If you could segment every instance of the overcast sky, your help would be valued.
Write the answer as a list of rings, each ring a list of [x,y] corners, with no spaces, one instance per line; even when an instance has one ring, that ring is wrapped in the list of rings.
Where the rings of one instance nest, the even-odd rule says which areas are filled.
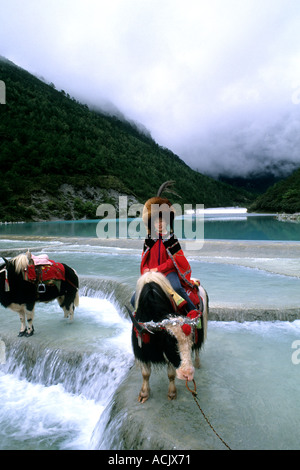
[[[0,0],[0,54],[33,73],[80,100],[95,104],[112,103],[128,118],[139,122],[147,128],[157,143],[172,150],[192,167],[215,176],[221,173],[244,175],[254,171],[260,172],[276,163],[283,172],[300,163],[300,0]]]

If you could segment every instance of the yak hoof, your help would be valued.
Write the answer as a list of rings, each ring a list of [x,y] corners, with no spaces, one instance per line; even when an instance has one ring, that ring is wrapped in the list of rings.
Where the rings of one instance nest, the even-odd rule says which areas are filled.
[[[139,394],[138,401],[142,404],[146,402],[148,400],[149,396],[150,395],[143,395]]]
[[[29,332],[26,330],[25,336],[28,337],[32,336],[34,333],[34,329],[33,326],[30,332]]]
[[[18,337],[22,337],[26,335],[27,331],[27,329],[23,330],[25,331],[20,331],[18,335]]]
[[[177,393],[176,391],[172,393],[168,393],[168,400],[175,400],[177,397]]]

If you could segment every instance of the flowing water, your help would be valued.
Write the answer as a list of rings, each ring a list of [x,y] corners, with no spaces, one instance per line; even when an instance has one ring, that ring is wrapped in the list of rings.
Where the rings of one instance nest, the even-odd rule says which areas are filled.
[[[95,222],[62,223],[44,224],[13,224],[0,226],[0,254],[9,257],[30,248],[34,254],[47,253],[51,259],[65,263],[75,268],[80,278],[80,303],[72,323],[65,319],[56,301],[36,306],[35,333],[31,338],[18,338],[19,321],[16,313],[0,308],[0,449],[88,449],[101,446],[103,438],[99,432],[99,420],[108,409],[115,392],[134,364],[130,341],[131,325],[124,313],[124,304],[129,304],[139,272],[142,241],[136,240],[132,243],[106,243],[95,236]],[[299,449],[300,410],[299,403],[300,368],[300,320],[289,322],[282,321],[248,322],[209,322],[208,339],[202,355],[203,369],[196,373],[202,374],[203,398],[207,410],[221,426],[229,426],[236,448],[250,448]],[[247,220],[222,219],[206,221],[205,232],[211,240],[200,253],[188,253],[193,276],[200,279],[209,294],[211,308],[234,308],[238,314],[244,309],[255,309],[263,313],[272,308],[297,310],[299,319],[300,291],[300,225],[276,223],[273,218],[255,218],[255,232],[252,217],[247,228]],[[235,428],[236,420],[245,424],[237,435]],[[237,231],[237,223],[242,223],[240,240]],[[222,404],[223,414],[216,404]],[[96,443],[94,429],[98,429]]]

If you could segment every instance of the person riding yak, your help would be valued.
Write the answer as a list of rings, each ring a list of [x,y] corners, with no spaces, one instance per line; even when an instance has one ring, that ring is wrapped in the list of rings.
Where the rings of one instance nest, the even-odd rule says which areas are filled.
[[[179,242],[174,233],[174,228],[175,210],[171,203],[166,197],[161,197],[164,191],[175,192],[170,190],[170,186],[175,182],[167,181],[161,185],[156,196],[147,200],[144,206],[142,217],[144,223],[147,231],[147,237],[144,242],[140,270],[142,274],[150,271],[155,272],[160,272],[166,276],[175,292],[173,292],[173,298],[179,309],[183,308],[187,315],[190,311],[197,311],[199,301],[198,290],[199,282],[191,280],[191,268],[189,263],[184,254]],[[169,225],[169,232],[167,229]]]

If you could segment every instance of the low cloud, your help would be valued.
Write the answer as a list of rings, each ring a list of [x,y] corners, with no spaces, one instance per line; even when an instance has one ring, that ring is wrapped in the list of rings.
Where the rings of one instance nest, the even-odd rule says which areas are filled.
[[[215,176],[219,174],[242,175],[269,170],[284,173],[300,164],[299,150],[300,88],[300,4],[293,0],[213,0],[209,2],[198,0],[92,0],[88,2],[64,0],[10,0],[1,6],[3,20],[0,33],[1,54],[22,67],[54,84],[76,98],[96,106],[103,106],[109,103],[127,118],[138,122],[147,128],[157,143],[170,149],[195,169]]]

